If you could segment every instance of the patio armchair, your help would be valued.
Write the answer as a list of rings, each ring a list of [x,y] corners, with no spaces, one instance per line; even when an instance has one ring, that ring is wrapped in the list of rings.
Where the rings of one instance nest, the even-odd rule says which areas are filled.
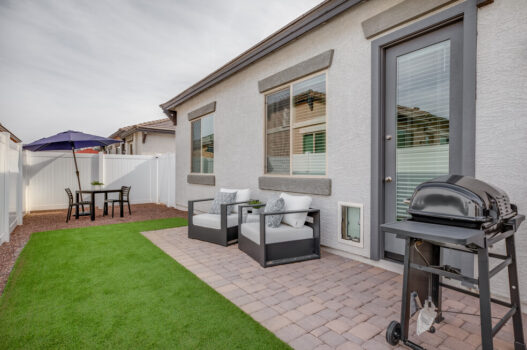
[[[188,238],[196,239],[225,246],[238,242],[238,213],[227,214],[229,205],[230,206],[245,204],[249,203],[246,201],[238,202],[220,205],[220,214],[211,214],[207,213],[194,215],[194,204],[200,202],[213,201],[215,198],[208,198],[202,199],[188,201]]]
[[[239,229],[238,244],[238,248],[258,262],[263,268],[267,267],[296,262],[320,258],[320,209],[295,210],[275,212],[260,213],[258,222],[251,222],[243,223],[243,212],[244,208],[254,207],[255,205],[240,206],[238,221]],[[265,217],[271,215],[284,214],[294,214],[296,213],[307,213],[307,219],[303,227],[299,228],[295,228],[286,224],[282,223],[277,228],[267,227]]]
[[[130,199],[130,194],[131,186],[122,186],[121,188],[121,192],[118,199],[107,199],[104,201],[103,216],[108,214],[108,204],[111,203],[112,207],[112,219],[114,216],[114,209],[115,203],[117,203],[121,206],[122,206],[126,203],[128,207],[129,213],[130,216],[131,214]]]
[[[65,190],[67,194],[68,198],[68,208],[66,222],[67,224],[71,218],[72,212],[73,207],[79,208],[77,207],[87,205],[89,206],[92,203],[89,201],[83,201],[75,202],[72,192],[70,188],[66,188]]]

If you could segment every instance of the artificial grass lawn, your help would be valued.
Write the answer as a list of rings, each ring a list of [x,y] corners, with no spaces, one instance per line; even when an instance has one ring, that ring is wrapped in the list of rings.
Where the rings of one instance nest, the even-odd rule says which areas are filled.
[[[187,225],[186,219],[176,218],[43,232],[33,235],[19,257],[0,302],[0,349],[75,348],[132,349],[154,348],[173,349],[219,349],[254,348],[285,349],[290,348],[270,332],[167,255],[145,238],[140,232]]]

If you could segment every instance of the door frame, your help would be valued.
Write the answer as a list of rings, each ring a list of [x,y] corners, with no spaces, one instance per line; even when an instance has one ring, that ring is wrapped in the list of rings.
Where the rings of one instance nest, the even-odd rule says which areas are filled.
[[[372,65],[372,73],[371,140],[371,162],[370,233],[370,259],[379,260],[384,256],[384,235],[380,231],[380,226],[384,218],[384,191],[383,180],[385,176],[384,171],[384,119],[385,84],[384,80],[385,50],[390,47],[461,20],[463,24],[462,73],[463,77],[462,98],[461,151],[460,157],[462,166],[461,170],[463,175],[475,176],[475,121],[476,87],[477,23],[477,0],[468,0],[452,7],[372,41],[372,51],[371,55]]]

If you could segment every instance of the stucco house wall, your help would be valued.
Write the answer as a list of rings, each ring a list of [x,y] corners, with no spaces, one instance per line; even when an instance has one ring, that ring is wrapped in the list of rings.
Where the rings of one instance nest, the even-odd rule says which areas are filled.
[[[131,143],[132,145],[134,155],[153,155],[167,153],[175,153],[175,148],[176,142],[173,134],[157,133],[149,132],[144,143],[143,142],[143,132],[136,132],[125,137],[123,145],[121,144],[110,146],[107,149],[110,154],[114,154],[117,153],[117,147],[126,147],[126,154],[130,154],[128,144]]]
[[[136,146],[134,146],[134,154],[143,155],[152,155],[166,153],[175,153],[175,139],[173,134],[149,133],[147,134],[146,139],[144,143],[142,142],[143,138],[143,132],[135,132],[135,140]]]
[[[527,4],[521,0],[504,0],[481,8],[478,13],[476,130],[476,176],[497,186],[507,192],[512,203],[517,203],[520,213],[527,214],[527,48]],[[518,269],[522,299],[525,303],[527,296],[527,224],[524,223],[515,237],[518,260]],[[493,289],[501,294],[508,295],[508,277],[506,271],[502,271],[492,279]],[[504,251],[503,244],[495,248]]]
[[[258,81],[330,49],[334,50],[333,62],[327,73],[327,177],[332,180],[332,194],[328,196],[313,196],[313,207],[321,208],[322,244],[339,252],[367,259],[370,255],[371,119],[371,40],[365,38],[361,25],[363,21],[401,1],[372,0],[356,6],[322,26],[182,104],[177,107],[178,121],[176,129],[176,177],[177,187],[176,204],[185,209],[188,200],[210,197],[221,187],[252,188],[253,197],[265,200],[279,192],[258,190],[258,177],[264,175],[264,95],[258,91]],[[478,11],[477,74],[476,176],[499,186],[511,195],[511,200],[527,213],[527,161],[527,143],[526,100],[523,94],[526,89],[527,58],[526,53],[527,11],[522,0],[503,0],[483,7]],[[187,113],[213,101],[217,102],[214,114],[215,154],[214,163],[216,187],[187,184],[187,176],[190,172],[190,123],[187,118]],[[364,207],[364,246],[360,249],[337,241],[338,224],[337,210],[339,201],[361,203]],[[517,235],[522,296],[527,298],[527,226],[525,224]],[[494,287],[497,294],[506,294],[502,284]],[[400,266],[387,264],[396,271]]]

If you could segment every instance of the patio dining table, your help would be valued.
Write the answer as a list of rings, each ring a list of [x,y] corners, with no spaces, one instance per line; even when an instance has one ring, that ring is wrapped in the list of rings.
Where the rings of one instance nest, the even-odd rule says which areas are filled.
[[[108,189],[92,190],[88,190],[76,191],[76,201],[79,202],[79,196],[82,192],[82,194],[90,194],[91,197],[90,202],[90,211],[91,221],[95,221],[95,195],[103,193],[104,195],[104,199],[107,200],[109,193],[119,193],[119,199],[122,199],[122,191],[119,187],[119,189]],[[75,217],[77,220],[79,216],[84,215],[88,215],[83,213],[79,213],[79,209],[77,205],[75,212]],[[120,217],[124,216],[123,204],[119,205],[120,211]],[[103,214],[109,214],[106,212],[107,208],[106,206],[104,207],[105,213]]]

